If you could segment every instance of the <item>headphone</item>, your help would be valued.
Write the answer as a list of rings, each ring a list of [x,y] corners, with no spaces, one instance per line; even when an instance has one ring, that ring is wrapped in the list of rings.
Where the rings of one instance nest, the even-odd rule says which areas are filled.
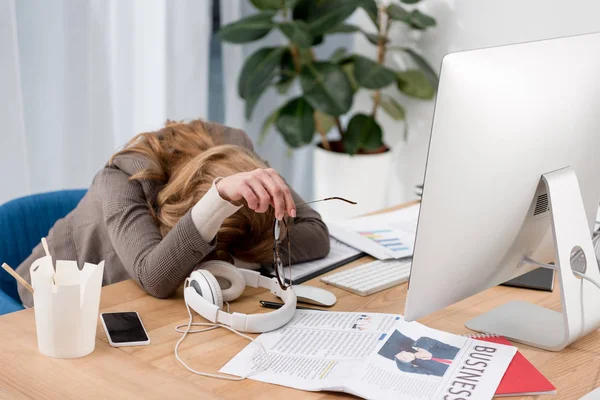
[[[275,278],[266,278],[256,271],[238,268],[227,262],[216,260],[212,260],[202,263],[200,268],[192,272],[184,289],[184,297],[186,305],[211,322],[227,326],[237,331],[256,333],[268,332],[280,328],[293,318],[296,308],[297,299],[294,290],[290,287],[286,290],[282,289]],[[246,286],[266,288],[283,301],[284,305],[279,309],[266,313],[256,314],[230,313],[222,310],[224,302],[232,301],[240,297]],[[225,280],[231,284],[230,288],[222,289],[218,283],[217,278]]]

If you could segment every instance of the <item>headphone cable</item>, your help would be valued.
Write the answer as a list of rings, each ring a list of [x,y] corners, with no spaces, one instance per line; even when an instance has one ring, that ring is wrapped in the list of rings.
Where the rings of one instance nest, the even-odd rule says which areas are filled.
[[[226,325],[214,323],[194,323],[192,313],[189,306],[186,301],[186,308],[189,316],[189,320],[185,331],[180,329],[187,324],[180,324],[175,327],[176,331],[184,334],[177,342],[174,349],[176,360],[189,371],[195,374],[207,377],[236,381],[240,381],[266,370],[271,364],[269,358],[269,354],[264,345],[255,339],[236,330]],[[253,371],[241,377],[214,374],[197,371],[188,366],[180,357],[178,351],[180,345],[189,333],[194,333],[203,332],[215,329],[220,327],[224,328],[246,339],[255,344],[259,347],[259,354],[253,357],[254,367]],[[207,328],[196,330],[191,330],[191,326],[207,326]],[[229,303],[226,303],[228,311],[229,313]],[[188,284],[188,279],[185,283]]]

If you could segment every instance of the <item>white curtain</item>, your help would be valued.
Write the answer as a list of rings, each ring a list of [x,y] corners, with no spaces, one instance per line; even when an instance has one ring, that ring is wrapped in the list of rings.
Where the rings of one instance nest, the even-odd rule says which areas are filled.
[[[112,153],[136,133],[157,129],[166,119],[207,118],[209,49],[212,24],[212,1],[180,0],[30,0],[26,1],[0,0],[0,144],[0,204],[9,199],[28,194],[67,188],[85,188]]]
[[[225,124],[245,130],[256,145],[265,118],[274,110],[285,103],[288,98],[301,93],[299,87],[292,87],[287,97],[280,96],[275,89],[271,88],[266,91],[256,105],[251,121],[245,120],[244,107],[244,101],[237,95],[237,81],[245,59],[260,47],[283,45],[288,41],[277,31],[275,30],[261,40],[243,45],[223,43],[223,68],[224,84]],[[313,177],[312,146],[308,146],[289,152],[287,146],[277,131],[272,127],[270,132],[263,144],[256,147],[257,152],[270,163],[303,198],[307,200],[312,199],[312,181]],[[248,0],[221,0],[221,25],[225,25],[241,18],[258,12]],[[337,48],[343,46],[351,51],[352,41],[350,35],[337,35],[327,38],[323,44],[316,49],[316,57],[327,57]]]

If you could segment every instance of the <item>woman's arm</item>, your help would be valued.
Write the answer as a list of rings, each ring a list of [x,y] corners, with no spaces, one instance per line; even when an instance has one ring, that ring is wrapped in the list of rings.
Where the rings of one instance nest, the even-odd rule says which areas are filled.
[[[201,230],[197,229],[190,211],[183,217],[167,235],[163,238],[148,208],[148,202],[140,181],[129,180],[130,175],[120,169],[107,167],[102,174],[103,184],[105,191],[103,198],[103,213],[109,236],[115,252],[132,278],[151,295],[160,298],[171,296],[203,258],[214,249],[214,240],[207,241],[201,234]],[[216,203],[210,202],[209,206],[214,207]],[[220,226],[222,221],[215,221]],[[213,213],[219,213],[216,208]],[[223,206],[217,203],[216,207]]]
[[[308,261],[325,257],[329,254],[330,248],[330,242],[328,229],[326,225],[322,220],[319,214],[308,205],[301,205],[296,207],[296,216],[290,235],[290,244],[292,264]],[[286,238],[281,247],[284,262],[288,260],[287,252],[288,246]],[[300,204],[305,201],[292,189],[292,195],[296,204]]]
[[[237,174],[223,179],[216,185],[221,197],[228,201],[237,202],[241,200],[245,200],[249,208],[257,212],[264,212],[272,205],[275,209],[275,215],[281,218],[288,216],[294,217],[294,222],[290,235],[291,262],[296,263],[325,257],[329,253],[330,245],[328,230],[318,213],[308,205],[295,206],[304,202],[298,194],[291,190],[275,170],[268,168],[266,169],[258,169],[250,172]],[[288,259],[287,237],[281,248],[284,261]]]
[[[330,246],[329,233],[326,224],[322,221],[321,216],[308,205],[305,205],[296,207],[296,214],[294,220],[290,245],[292,256],[292,263],[302,262],[322,258],[328,255],[330,250]],[[243,146],[254,152],[254,146],[247,134],[242,131],[236,130],[231,130],[231,136],[239,136],[243,143]],[[290,188],[290,193],[295,204],[300,204],[305,202],[294,190]],[[282,245],[282,255],[287,261],[287,240]],[[265,165],[269,166],[269,163],[265,161]]]

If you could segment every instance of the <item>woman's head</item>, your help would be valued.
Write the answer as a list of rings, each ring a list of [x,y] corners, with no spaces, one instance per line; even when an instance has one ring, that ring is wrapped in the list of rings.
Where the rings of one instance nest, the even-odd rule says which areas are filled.
[[[210,189],[214,179],[267,167],[253,152],[241,147],[232,145],[217,145],[199,120],[188,124],[169,123],[161,131],[139,135],[131,141],[124,151],[141,153],[151,161],[152,168],[135,175],[132,179],[158,179],[166,182],[158,195],[152,210],[162,235],[165,236],[177,223]],[[248,262],[266,262],[272,258],[274,210],[270,208],[266,213],[258,214],[247,207],[243,207],[224,221],[217,234],[217,248],[213,257],[227,259],[229,255]]]
[[[219,145],[205,151],[191,159],[173,174],[165,187],[158,195],[158,218],[162,235],[166,235],[186,212],[194,206],[210,189],[214,180],[218,178],[265,167],[264,163],[247,150],[237,146],[229,145]],[[235,257],[250,262],[263,262],[272,258],[273,237],[272,232],[274,213],[271,207],[266,213],[260,214],[255,212],[246,207],[242,207],[235,213],[224,221],[218,233],[217,251],[229,253]]]

